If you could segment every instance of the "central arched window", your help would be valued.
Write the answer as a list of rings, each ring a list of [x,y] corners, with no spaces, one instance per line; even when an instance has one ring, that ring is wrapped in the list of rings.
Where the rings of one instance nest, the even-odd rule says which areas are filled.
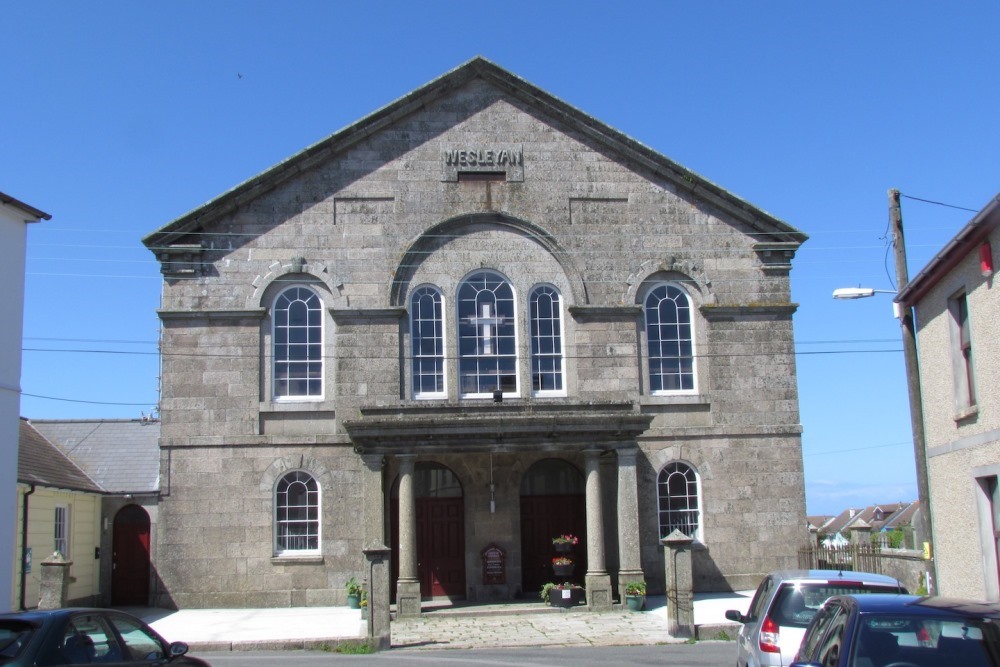
[[[275,534],[276,538],[275,553],[280,554],[296,553],[300,554],[319,553],[320,531],[320,501],[318,484],[312,476],[302,471],[293,471],[283,476],[278,482],[275,488]]]
[[[296,286],[287,289],[280,293],[275,300],[273,310],[273,396],[277,399],[322,398],[323,394],[323,314],[322,303],[317,294],[307,287]]]
[[[551,286],[541,285],[534,288],[529,297],[529,310],[531,350],[531,371],[532,391],[537,395],[564,394],[563,373],[562,313],[560,293]]]
[[[653,395],[680,392],[693,392],[695,388],[694,358],[691,305],[688,295],[674,284],[661,284],[651,290],[645,300],[645,310],[650,390]]]
[[[698,480],[695,470],[684,462],[671,462],[660,471],[657,482],[659,526],[661,540],[677,529],[689,537],[695,538],[699,537],[700,519],[700,510]]]
[[[445,347],[443,304],[442,294],[435,288],[430,286],[423,286],[413,292],[410,302],[412,385],[413,396],[417,398],[436,398],[445,396]]]
[[[459,378],[461,395],[466,398],[491,397],[496,389],[511,395],[517,394],[517,353],[515,303],[512,286],[503,276],[490,271],[479,271],[466,278],[458,287]]]

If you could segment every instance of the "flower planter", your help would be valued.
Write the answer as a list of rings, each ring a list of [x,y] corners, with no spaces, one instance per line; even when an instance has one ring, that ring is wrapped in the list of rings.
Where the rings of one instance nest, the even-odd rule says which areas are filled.
[[[570,588],[560,589],[553,588],[549,594],[549,601],[550,605],[558,607],[570,607],[578,605],[584,600],[585,592],[583,588],[574,586]]]
[[[570,563],[565,565],[553,564],[552,566],[555,577],[567,577],[572,576],[575,568],[575,564]]]
[[[553,543],[554,548],[557,553],[569,553],[573,551],[574,545],[568,542],[563,543]]]
[[[354,594],[348,594],[347,597],[348,607],[351,609],[360,609],[360,595]]]
[[[645,596],[637,595],[626,595],[625,599],[627,607],[630,611],[642,611],[645,603]]]

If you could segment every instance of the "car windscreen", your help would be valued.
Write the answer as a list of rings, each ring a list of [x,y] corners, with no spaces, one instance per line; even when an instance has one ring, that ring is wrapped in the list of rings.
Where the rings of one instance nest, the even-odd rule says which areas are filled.
[[[902,591],[897,587],[864,584],[860,582],[812,582],[789,584],[783,587],[776,596],[769,615],[780,626],[806,628],[824,602],[831,596],[840,595],[874,593],[898,593]]]
[[[0,664],[11,662],[23,652],[36,628],[30,624],[22,621],[0,620]]]
[[[1000,630],[995,619],[970,617],[958,618],[952,616],[945,618],[882,613],[861,615],[852,664],[873,664],[960,665],[964,667],[1000,667]]]

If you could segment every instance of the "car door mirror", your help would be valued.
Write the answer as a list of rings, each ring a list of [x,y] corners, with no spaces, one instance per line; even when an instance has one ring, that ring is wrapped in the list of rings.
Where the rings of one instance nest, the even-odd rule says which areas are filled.
[[[745,623],[746,617],[742,613],[737,610],[727,610],[725,613],[725,618],[728,620],[740,623]]]
[[[184,655],[189,651],[189,646],[185,642],[175,641],[168,646],[168,655],[173,658],[179,657]]]

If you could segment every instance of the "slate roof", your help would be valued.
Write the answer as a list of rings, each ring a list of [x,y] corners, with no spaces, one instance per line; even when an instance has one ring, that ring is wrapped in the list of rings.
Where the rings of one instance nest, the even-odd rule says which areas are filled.
[[[768,242],[787,243],[796,246],[808,239],[804,233],[623,133],[605,124],[484,58],[478,56],[341,130],[323,139],[145,237],[142,242],[153,251],[183,240],[187,235],[205,229],[221,217],[313,167],[342,153],[352,146],[476,79],[483,80],[551,122],[564,124],[596,143],[670,183],[680,192],[688,192],[693,199],[708,202],[756,231],[767,235]]]
[[[18,482],[66,490],[82,491],[102,494],[102,488],[60,450],[35,429],[29,421],[22,417],[20,424],[18,450]]]
[[[108,493],[156,493],[159,489],[159,451],[158,442],[160,430],[159,421],[152,419],[130,420],[35,420],[31,422],[38,431],[55,444]]]

